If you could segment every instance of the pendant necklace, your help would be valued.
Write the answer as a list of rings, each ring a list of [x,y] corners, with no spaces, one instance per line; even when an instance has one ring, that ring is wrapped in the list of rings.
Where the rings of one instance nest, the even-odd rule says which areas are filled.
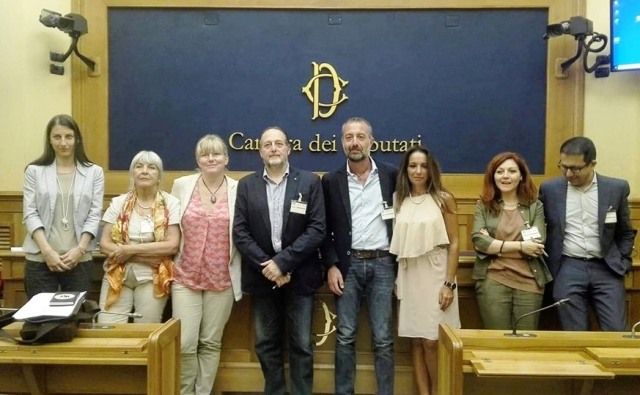
[[[215,204],[217,200],[216,196],[215,195],[217,192],[226,181],[226,177],[224,177],[224,175],[222,180],[213,193],[206,183],[204,179],[204,178],[201,177],[203,183],[207,190],[209,191],[211,195],[210,200],[212,204]]]
[[[70,200],[72,193],[75,180],[76,173],[74,168],[73,176],[69,188],[65,203],[63,192],[61,187],[60,180],[56,174],[56,179],[59,191],[63,198],[62,205],[62,217],[61,221],[63,230],[68,232],[69,228],[68,213],[69,212]]]
[[[413,198],[412,194],[410,192],[409,197],[411,202],[417,205],[422,203],[426,200],[427,196],[427,193],[425,193],[423,199],[419,201],[415,201]]]

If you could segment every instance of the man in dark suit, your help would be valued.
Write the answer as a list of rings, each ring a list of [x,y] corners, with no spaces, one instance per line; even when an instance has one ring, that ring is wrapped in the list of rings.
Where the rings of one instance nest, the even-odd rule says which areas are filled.
[[[319,177],[310,172],[295,169],[289,166],[288,159],[290,148],[287,134],[280,127],[270,127],[263,132],[260,139],[260,155],[264,162],[264,170],[246,176],[239,182],[236,201],[233,234],[236,246],[242,256],[242,291],[252,295],[252,309],[255,328],[255,350],[261,365],[265,382],[264,394],[285,394],[285,381],[282,343],[286,327],[289,345],[290,389],[291,394],[311,394],[313,381],[313,355],[311,327],[313,310],[314,292],[322,283],[322,267],[319,261],[318,250],[325,237],[325,211],[321,185]]]
[[[393,332],[392,323],[392,296],[395,279],[395,259],[388,251],[392,233],[392,199],[397,177],[397,167],[381,162],[376,162],[369,156],[373,138],[371,125],[364,118],[351,118],[345,122],[342,128],[342,144],[348,160],[338,169],[325,175],[322,180],[327,212],[327,238],[322,250],[323,262],[327,270],[327,285],[336,296],[337,324],[337,334],[335,360],[335,394],[353,394],[355,379],[355,344],[361,300],[366,300],[372,332],[375,369],[379,395],[393,394],[394,380]]]
[[[602,331],[625,331],[626,325],[624,276],[631,268],[631,254],[636,233],[631,225],[628,205],[629,185],[625,180],[607,177],[595,173],[596,159],[596,147],[590,139],[583,137],[575,137],[564,142],[560,149],[560,159],[558,166],[564,176],[542,183],[539,197],[543,201],[547,228],[546,250],[549,255],[549,267],[554,277],[553,296],[557,301],[569,297],[569,303],[558,311],[560,322],[564,330],[584,331],[589,329],[588,313],[591,305],[595,313]]]

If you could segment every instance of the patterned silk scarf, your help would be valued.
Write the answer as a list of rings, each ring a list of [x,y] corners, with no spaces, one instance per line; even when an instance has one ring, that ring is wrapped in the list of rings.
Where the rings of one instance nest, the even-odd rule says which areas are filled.
[[[129,220],[138,200],[137,195],[134,191],[129,193],[125,201],[121,212],[112,228],[111,236],[114,243],[119,244],[129,244]],[[173,264],[171,256],[158,257],[160,264],[152,268],[153,272],[153,281],[154,297],[158,298],[163,297],[169,294],[171,282],[173,278]],[[125,263],[115,263],[107,258],[106,267],[106,276],[109,283],[109,288],[106,300],[106,309],[108,309],[119,299],[125,272]],[[158,192],[152,208],[152,216],[154,227],[154,231],[155,241],[161,241],[165,240],[168,225],[169,213],[166,201],[161,192]]]

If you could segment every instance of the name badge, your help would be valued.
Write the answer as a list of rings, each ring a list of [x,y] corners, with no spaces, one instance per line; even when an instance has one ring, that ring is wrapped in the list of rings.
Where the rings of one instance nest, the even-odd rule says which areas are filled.
[[[617,223],[617,213],[614,211],[609,211],[606,213],[605,220],[605,224],[613,223],[613,224]]]
[[[521,232],[522,237],[523,241],[532,240],[536,239],[541,241],[542,237],[538,228],[534,226],[523,230]]]
[[[393,209],[393,207],[391,207],[383,209],[381,215],[383,220],[395,219],[395,213]]]
[[[153,223],[150,217],[143,217],[141,223],[140,233],[153,233]]]
[[[383,209],[381,215],[382,219],[385,220],[394,219],[395,217],[395,213],[393,209],[393,207],[389,207],[386,201],[382,201]]]
[[[297,200],[293,200],[292,199],[290,212],[292,213],[304,215],[305,213],[306,215],[307,203],[302,201]]]

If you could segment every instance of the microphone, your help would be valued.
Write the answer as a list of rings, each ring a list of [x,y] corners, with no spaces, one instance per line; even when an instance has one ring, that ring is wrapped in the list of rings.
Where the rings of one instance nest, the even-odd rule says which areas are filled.
[[[629,335],[623,335],[623,337],[628,338],[636,339],[640,338],[640,335],[637,335],[636,332],[636,328],[640,325],[640,321],[633,325],[631,334]]]
[[[541,312],[545,310],[560,306],[570,301],[570,298],[565,298],[554,303],[550,305],[530,312],[522,315],[516,320],[512,326],[512,332],[503,334],[504,336],[513,337],[536,337],[537,335],[530,333],[519,333],[521,334],[516,333],[517,324],[524,318],[533,314]]]
[[[104,329],[108,329],[113,328],[113,326],[105,325],[97,325],[97,319],[100,314],[109,314],[114,315],[125,316],[131,318],[141,318],[144,316],[140,313],[128,313],[112,312],[108,311],[100,310],[93,315],[91,329],[95,329],[97,328]]]

